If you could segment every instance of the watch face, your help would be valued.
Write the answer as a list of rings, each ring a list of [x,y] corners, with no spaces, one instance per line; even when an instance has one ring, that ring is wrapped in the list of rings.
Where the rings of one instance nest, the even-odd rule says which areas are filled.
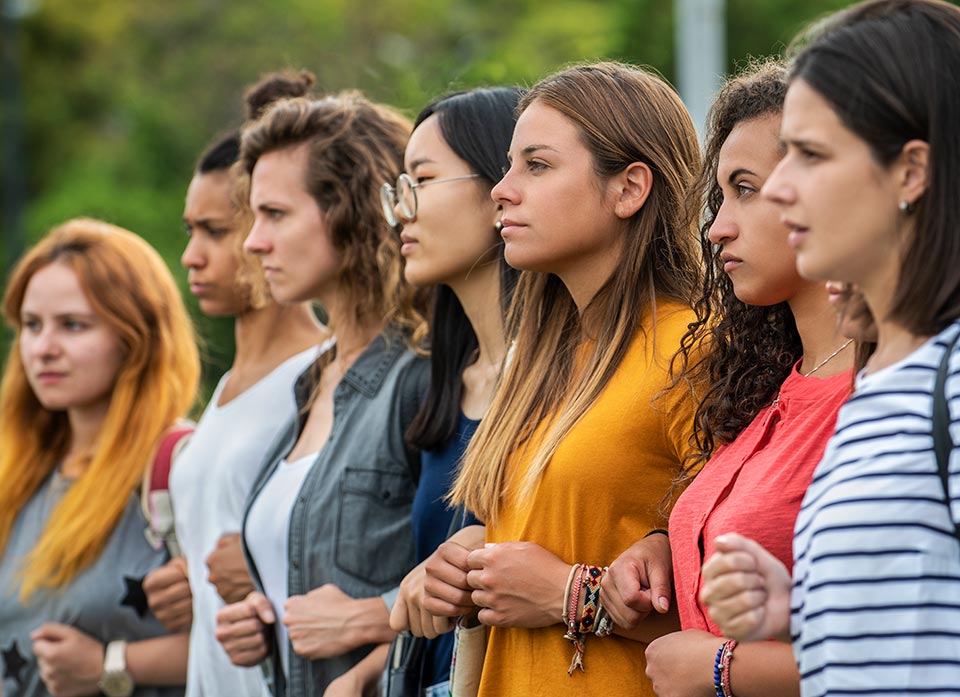
[[[98,687],[99,687],[107,697],[128,697],[132,693],[134,685],[132,680],[128,673],[123,671],[105,673]]]

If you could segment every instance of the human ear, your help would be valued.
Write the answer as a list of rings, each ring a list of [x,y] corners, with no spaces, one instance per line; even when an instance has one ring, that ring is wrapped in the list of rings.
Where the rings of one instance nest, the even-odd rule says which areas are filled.
[[[614,212],[620,219],[628,219],[638,212],[647,199],[652,188],[652,173],[648,165],[638,162],[634,162],[629,165],[611,181],[614,191],[615,199]]]
[[[901,174],[899,184],[899,200],[912,208],[924,194],[927,188],[929,179],[929,161],[930,147],[928,143],[918,139],[914,139],[905,144],[900,156]]]

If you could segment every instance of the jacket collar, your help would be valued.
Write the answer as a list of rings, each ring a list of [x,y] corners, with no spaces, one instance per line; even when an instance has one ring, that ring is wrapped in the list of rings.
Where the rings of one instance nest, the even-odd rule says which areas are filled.
[[[388,329],[376,337],[345,373],[341,382],[368,399],[372,399],[378,392],[392,365],[405,349],[405,342],[403,336],[395,330]],[[298,409],[302,410],[309,400],[311,395],[319,381],[320,374],[315,363],[307,368],[298,378],[294,390]]]

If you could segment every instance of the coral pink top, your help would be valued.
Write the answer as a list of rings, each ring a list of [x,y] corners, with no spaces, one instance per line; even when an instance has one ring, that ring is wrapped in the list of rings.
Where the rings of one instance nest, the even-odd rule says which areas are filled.
[[[683,629],[698,629],[722,636],[699,599],[701,565],[715,550],[714,539],[723,533],[736,532],[757,541],[791,569],[793,565],[792,547],[794,526],[804,494],[834,429],[837,413],[850,394],[852,385],[852,371],[825,378],[802,377],[795,366],[781,388],[778,401],[762,410],[733,442],[718,449],[675,504],[670,518],[669,533],[673,562],[676,601]]]

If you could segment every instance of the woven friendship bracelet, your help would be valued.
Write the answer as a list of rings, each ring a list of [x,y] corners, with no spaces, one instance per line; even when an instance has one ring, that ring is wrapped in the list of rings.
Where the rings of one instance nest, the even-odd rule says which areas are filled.
[[[601,583],[605,569],[595,566],[587,566],[586,573],[583,580],[584,590],[583,608],[580,615],[578,628],[580,634],[589,634],[593,631],[600,601],[600,591]]]
[[[565,616],[567,630],[563,637],[573,644],[574,654],[567,674],[571,676],[576,669],[584,670],[583,663],[586,636],[593,632],[595,623],[602,612],[600,601],[600,585],[606,569],[585,564],[579,564],[571,574],[572,583],[569,592],[569,602]],[[612,624],[607,632],[612,632]],[[582,610],[580,601],[582,595]]]

